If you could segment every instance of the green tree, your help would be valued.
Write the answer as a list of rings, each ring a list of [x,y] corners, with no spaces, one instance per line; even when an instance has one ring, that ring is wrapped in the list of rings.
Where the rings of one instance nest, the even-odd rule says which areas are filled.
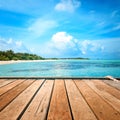
[[[41,60],[45,59],[40,56],[34,55],[36,54],[22,53],[15,53],[11,50],[6,50],[8,51],[0,51],[0,60]]]

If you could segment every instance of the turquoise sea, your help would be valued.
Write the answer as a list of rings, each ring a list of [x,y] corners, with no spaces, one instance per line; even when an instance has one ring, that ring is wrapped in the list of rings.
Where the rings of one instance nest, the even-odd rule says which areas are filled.
[[[31,62],[26,62],[10,64],[0,65],[0,76],[12,76],[19,77],[17,76],[26,77],[59,77],[104,77],[108,75],[110,75],[114,77],[120,77],[120,60],[58,60],[54,61],[49,61]]]

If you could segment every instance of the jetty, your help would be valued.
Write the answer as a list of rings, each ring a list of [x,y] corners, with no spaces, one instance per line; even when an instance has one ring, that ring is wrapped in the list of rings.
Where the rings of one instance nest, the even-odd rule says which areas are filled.
[[[36,78],[32,77],[34,78],[0,78],[0,120],[120,120],[120,81],[118,80],[117,82],[112,80],[108,80],[107,78],[101,78],[103,79],[97,78],[43,78]]]

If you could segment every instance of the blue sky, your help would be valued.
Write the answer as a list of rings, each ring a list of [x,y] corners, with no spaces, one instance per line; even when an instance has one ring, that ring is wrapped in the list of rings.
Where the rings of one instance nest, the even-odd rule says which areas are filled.
[[[120,59],[120,44],[119,46],[120,40],[120,0],[62,0],[0,0],[0,50],[4,50],[11,49],[17,52],[27,52],[34,53],[40,55],[44,57],[88,57],[92,59]]]

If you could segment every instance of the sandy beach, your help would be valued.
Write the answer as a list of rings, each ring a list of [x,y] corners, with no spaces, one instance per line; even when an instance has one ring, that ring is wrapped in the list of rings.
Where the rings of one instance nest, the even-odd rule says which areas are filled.
[[[9,61],[0,61],[0,65],[5,64],[10,64],[23,62],[37,62],[50,61],[56,61],[54,60],[18,60],[16,61],[13,60]]]
[[[0,61],[0,64],[10,64],[19,62],[21,61]]]
[[[41,60],[18,60],[16,61],[12,60],[10,61],[0,61],[0,64],[10,64],[23,62],[39,62]]]

